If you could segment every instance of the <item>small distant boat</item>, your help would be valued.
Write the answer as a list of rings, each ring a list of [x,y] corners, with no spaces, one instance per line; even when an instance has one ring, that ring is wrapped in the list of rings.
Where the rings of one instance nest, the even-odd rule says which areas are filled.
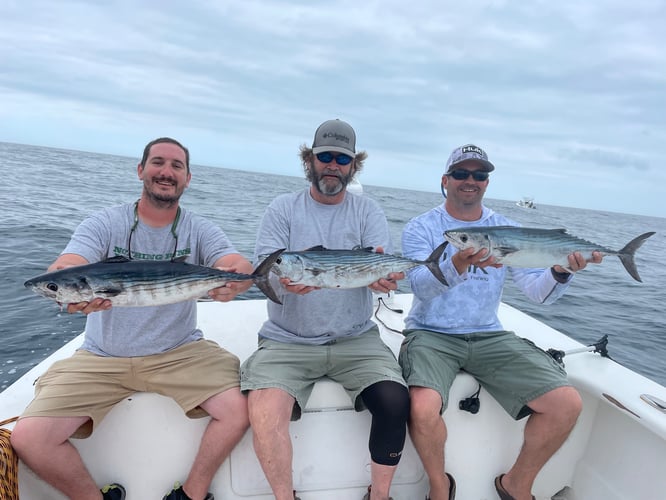
[[[516,202],[516,205],[522,208],[532,209],[536,209],[536,206],[534,202],[534,199],[529,197],[523,197],[522,199]]]

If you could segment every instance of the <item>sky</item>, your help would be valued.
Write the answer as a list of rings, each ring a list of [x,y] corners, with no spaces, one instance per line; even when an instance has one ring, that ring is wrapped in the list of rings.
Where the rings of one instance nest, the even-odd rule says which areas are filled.
[[[358,179],[364,184],[437,192],[448,155],[456,147],[470,142],[484,149],[495,166],[486,196],[506,200],[534,197],[534,203],[666,217],[663,199],[666,194],[666,3],[661,0],[456,1],[264,0],[141,0],[3,0],[0,4],[0,141],[139,157],[145,143],[159,136],[172,136],[190,148],[191,163],[302,177],[297,148],[311,144],[316,127],[326,119],[341,118],[356,129],[358,150],[368,151],[368,159]]]

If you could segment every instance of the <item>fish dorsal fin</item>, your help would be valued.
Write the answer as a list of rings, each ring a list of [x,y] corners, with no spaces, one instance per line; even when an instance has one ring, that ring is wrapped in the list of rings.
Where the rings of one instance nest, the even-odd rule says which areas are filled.
[[[362,251],[372,253],[374,253],[374,248],[372,247],[363,247],[360,245],[358,245],[354,247],[353,246],[352,250],[357,251]]]
[[[185,263],[185,262],[188,257],[188,255],[184,255],[174,259],[171,259],[171,262],[180,263]]]
[[[324,251],[328,250],[327,248],[322,245],[316,245],[305,250],[308,251]]]
[[[124,263],[129,262],[132,260],[124,256],[113,256],[101,261],[101,263]]]

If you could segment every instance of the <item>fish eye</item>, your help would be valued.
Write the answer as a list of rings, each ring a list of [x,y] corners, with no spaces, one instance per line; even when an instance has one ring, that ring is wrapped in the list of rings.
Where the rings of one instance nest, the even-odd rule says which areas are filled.
[[[464,243],[466,243],[468,239],[468,237],[463,235],[462,237],[461,235],[461,241]]]
[[[278,264],[281,264],[282,262],[282,258],[280,257],[278,257],[275,262]]]
[[[56,292],[58,291],[58,285],[55,283],[51,282],[46,285],[46,288],[51,291]]]

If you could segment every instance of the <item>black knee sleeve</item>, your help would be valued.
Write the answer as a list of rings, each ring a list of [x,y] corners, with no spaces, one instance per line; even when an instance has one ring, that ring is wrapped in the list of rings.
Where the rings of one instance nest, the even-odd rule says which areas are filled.
[[[374,384],[365,389],[360,395],[372,416],[372,422],[369,440],[369,448],[372,460],[381,465],[395,466],[399,463],[406,437],[406,425],[410,410],[408,389],[400,383],[389,381],[383,381]]]

